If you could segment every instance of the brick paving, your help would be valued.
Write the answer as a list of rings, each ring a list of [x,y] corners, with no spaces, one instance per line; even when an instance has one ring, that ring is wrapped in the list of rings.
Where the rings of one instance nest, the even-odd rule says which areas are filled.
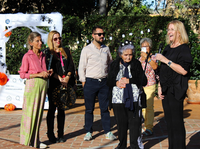
[[[49,142],[46,134],[47,130],[46,125],[46,118],[47,110],[44,111],[42,123],[40,129],[40,138],[41,142],[47,144],[49,149],[99,149],[113,149],[118,145],[118,140],[112,141],[106,140],[102,128],[100,116],[100,112],[98,102],[95,105],[93,131],[93,139],[90,141],[82,141],[85,134],[84,125],[84,99],[77,99],[76,104],[72,109],[66,111],[65,128],[64,137],[67,141],[63,143],[58,143],[52,144]],[[21,109],[16,110],[12,111],[5,111],[4,109],[0,109],[0,149],[33,149],[33,147],[24,146],[19,144],[20,125],[21,117]],[[186,139],[187,149],[200,149],[200,104],[187,104],[185,101],[184,112],[184,118],[186,130]],[[168,149],[168,143],[167,136],[166,123],[163,117],[164,116],[161,101],[155,99],[154,107],[155,111],[154,130],[154,134],[149,137],[143,138],[143,141],[145,149]],[[111,113],[111,131],[118,137],[115,119],[112,110]],[[56,127],[56,119],[55,122],[55,129]],[[128,143],[129,146],[129,140]]]

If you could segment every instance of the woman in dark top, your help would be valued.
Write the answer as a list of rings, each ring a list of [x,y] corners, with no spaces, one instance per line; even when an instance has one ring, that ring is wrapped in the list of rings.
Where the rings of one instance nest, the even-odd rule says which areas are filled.
[[[147,79],[143,71],[141,64],[138,60],[134,58],[133,54],[134,50],[134,46],[127,41],[126,41],[124,46],[119,46],[118,52],[120,57],[111,63],[110,70],[108,74],[108,79],[107,84],[110,90],[109,99],[110,103],[110,107],[113,107],[114,114],[117,122],[117,126],[118,132],[119,143],[116,149],[125,149],[127,146],[127,132],[129,128],[130,140],[130,145],[132,149],[136,149],[143,148],[143,145],[141,139],[141,117],[142,113],[141,109],[142,109],[144,103],[141,103],[141,99],[138,98],[139,92],[138,88],[141,86],[142,79],[143,77],[143,81],[142,86],[145,86],[147,83]]]
[[[47,135],[49,139],[52,143],[60,142],[64,142],[65,141],[63,137],[64,132],[65,112],[64,110],[57,107],[55,103],[52,102],[52,98],[53,96],[52,94],[55,88],[61,85],[65,87],[69,84],[73,87],[75,84],[75,78],[73,77],[75,72],[74,64],[70,53],[69,49],[65,48],[62,48],[61,44],[61,40],[60,33],[56,31],[51,31],[48,36],[48,42],[47,40],[48,47],[44,52],[46,55],[46,66],[52,68],[54,73],[53,74],[50,78],[49,81],[48,95],[49,103],[49,109],[47,115]],[[58,140],[55,136],[54,133],[54,117],[56,108],[56,106],[58,111],[57,118],[58,138]],[[52,59],[51,57],[52,54]],[[63,70],[64,67],[64,72]]]
[[[188,86],[188,78],[189,80],[188,74],[192,60],[191,53],[189,48],[187,44],[189,42],[187,34],[183,23],[177,20],[174,20],[169,23],[167,27],[168,30],[166,38],[167,45],[162,54],[157,54],[156,59],[162,62],[160,69],[160,81],[158,85],[158,96],[162,101],[165,117],[167,123],[168,137],[169,145],[169,149],[186,149],[185,138],[185,130],[183,118],[183,104]]]

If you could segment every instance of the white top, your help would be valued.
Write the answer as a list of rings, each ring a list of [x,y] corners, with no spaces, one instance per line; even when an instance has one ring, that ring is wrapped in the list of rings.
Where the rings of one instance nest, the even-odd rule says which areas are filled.
[[[112,57],[110,51],[108,47],[104,45],[103,44],[99,50],[92,42],[90,44],[83,48],[81,53],[78,70],[79,78],[79,79],[81,82],[85,82],[86,81],[86,77],[96,79],[103,78],[107,77],[108,73],[108,67],[109,65],[112,61]]]
[[[124,88],[119,88],[116,86],[114,86],[112,92],[112,103],[124,103],[123,94],[124,92]],[[139,90],[136,84],[131,84],[132,88],[133,96],[133,102],[137,102],[138,100]],[[124,75],[122,74],[124,74],[125,66],[122,64],[120,64],[120,69],[116,78],[116,80],[120,80]],[[132,78],[132,76],[130,72],[130,65],[128,66],[129,78]]]

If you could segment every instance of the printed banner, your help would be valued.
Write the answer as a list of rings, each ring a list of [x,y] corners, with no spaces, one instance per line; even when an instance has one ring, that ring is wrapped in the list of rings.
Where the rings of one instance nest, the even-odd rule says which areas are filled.
[[[11,103],[15,105],[17,109],[18,108],[22,108],[23,100],[24,91],[25,85],[24,83],[25,79],[21,79],[19,75],[10,75],[8,76],[9,80],[6,85],[2,86],[0,86],[0,107],[3,108],[4,108],[5,104]],[[48,98],[46,95],[45,106],[44,104],[44,109],[48,109],[49,104],[48,103]]]

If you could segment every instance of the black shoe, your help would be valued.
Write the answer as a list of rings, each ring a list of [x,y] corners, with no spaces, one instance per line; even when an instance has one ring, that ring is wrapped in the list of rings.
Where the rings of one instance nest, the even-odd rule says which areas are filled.
[[[52,138],[49,138],[49,141],[52,143],[57,143],[57,141],[58,141],[56,137]]]
[[[58,137],[57,143],[62,143],[66,141],[63,137],[59,138]]]
[[[118,146],[114,149],[119,149],[120,147],[119,143]]]

